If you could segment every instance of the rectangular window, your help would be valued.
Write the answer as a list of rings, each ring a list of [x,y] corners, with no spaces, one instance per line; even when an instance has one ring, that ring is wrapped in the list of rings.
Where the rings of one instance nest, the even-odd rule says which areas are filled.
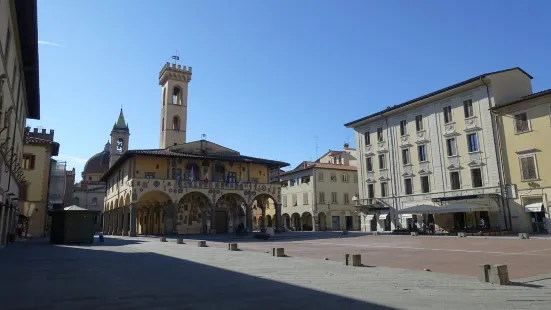
[[[477,135],[476,133],[472,133],[467,135],[468,149],[469,152],[478,152],[479,150],[478,140]]]
[[[366,160],[366,168],[368,172],[372,172],[373,170],[373,168],[372,157],[367,157]]]
[[[292,196],[292,204],[293,206],[297,206],[297,196],[298,195],[294,194]]]
[[[423,162],[427,161],[426,146],[427,145],[419,145],[418,148],[418,156],[419,162]]]
[[[343,195],[344,200],[344,204],[349,204],[349,195],[348,193],[344,193],[344,197]]]
[[[455,171],[450,173],[451,187],[452,190],[457,190],[461,189],[460,177],[459,172]]]
[[[291,188],[293,186],[295,186],[296,180],[297,179],[290,179],[290,184]]]
[[[386,182],[382,182],[380,183],[381,189],[381,197],[387,197],[388,193],[388,183]]]
[[[331,182],[336,182],[337,180],[336,172],[331,172],[330,179]]]
[[[447,124],[453,121],[451,106],[447,106],[443,108],[444,118],[444,123]]]
[[[325,204],[325,193],[323,192],[319,192],[319,203],[323,204],[324,202]]]
[[[29,170],[33,170],[35,167],[35,155],[31,154],[23,154],[22,165],[23,169]]]
[[[410,161],[409,149],[402,149],[402,161],[403,165],[407,165],[411,162]]]
[[[404,179],[405,190],[405,194],[408,195],[414,194],[413,193],[413,188],[412,179],[410,178],[406,178],[408,179]]]
[[[416,127],[416,131],[420,131],[424,130],[423,122],[423,118],[422,115],[417,115],[415,118]]]
[[[480,168],[476,169],[472,169],[471,172],[472,184],[473,188],[478,188],[483,186],[482,173]]]
[[[377,136],[378,142],[382,142],[384,141],[383,134],[383,128],[379,127],[381,128],[377,128]]]
[[[365,145],[368,146],[366,145],[371,145],[370,138],[370,132],[365,132],[364,135]]]
[[[401,120],[400,123],[400,135],[403,136],[407,135],[407,121],[405,120]]]
[[[153,172],[145,172],[144,174],[146,179],[154,179],[155,177],[155,173]]]
[[[303,205],[307,205],[309,204],[308,199],[308,193],[303,193]]]
[[[456,145],[455,140],[455,138],[451,138],[446,140],[447,156],[453,156],[457,155]]]
[[[515,120],[515,133],[522,133],[527,132],[530,130],[528,121],[527,114],[526,112],[522,113],[519,113],[514,116]]]
[[[374,186],[373,184],[368,184],[368,198],[374,198],[375,195]]]
[[[337,192],[333,192],[331,193],[332,199],[332,203],[337,203]]]
[[[429,177],[427,176],[422,176],[420,177],[421,183],[421,187],[422,193],[428,193],[430,192],[430,188]]]
[[[538,174],[536,160],[536,156],[533,154],[529,155],[526,155],[519,158],[521,170],[521,176],[523,181],[534,180],[538,179]]]
[[[342,174],[342,182],[347,183],[348,181],[348,174]]]
[[[472,100],[471,99],[463,101],[463,105],[464,109],[465,118],[468,118],[474,116]]]
[[[386,165],[385,154],[380,154],[378,155],[379,165],[379,169],[386,169]]]
[[[323,182],[324,180],[324,176],[323,172],[318,172],[318,181]]]
[[[283,200],[282,205],[283,207],[287,207],[288,206],[287,201],[287,196],[283,196]]]

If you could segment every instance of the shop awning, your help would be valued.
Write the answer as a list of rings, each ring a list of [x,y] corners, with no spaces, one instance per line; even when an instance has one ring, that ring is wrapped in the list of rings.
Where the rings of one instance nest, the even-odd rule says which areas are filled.
[[[464,203],[453,203],[445,206],[434,209],[431,213],[436,214],[452,213],[473,212],[488,211],[492,211],[496,212],[500,210],[497,206],[487,205],[480,205]]]
[[[399,210],[397,214],[421,214],[432,213],[432,210],[438,209],[438,207],[430,205],[426,205],[422,204],[424,205],[417,205]]]
[[[525,208],[525,212],[541,212],[543,209],[543,203],[541,202],[537,202],[539,203],[534,203],[526,205]]]
[[[366,219],[366,220],[371,221],[373,219],[374,215],[375,214],[367,214]]]
[[[401,217],[403,219],[408,219],[413,217],[413,214],[402,214]]]

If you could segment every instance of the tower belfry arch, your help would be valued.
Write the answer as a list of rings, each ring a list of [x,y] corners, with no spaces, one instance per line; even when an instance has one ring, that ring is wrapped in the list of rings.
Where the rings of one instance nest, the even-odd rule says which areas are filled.
[[[187,114],[188,85],[191,80],[192,71],[192,67],[188,67],[177,64],[167,62],[160,71],[159,76],[159,84],[162,88],[161,112],[160,127],[160,139],[159,144],[160,148],[166,148],[178,144],[186,143]]]

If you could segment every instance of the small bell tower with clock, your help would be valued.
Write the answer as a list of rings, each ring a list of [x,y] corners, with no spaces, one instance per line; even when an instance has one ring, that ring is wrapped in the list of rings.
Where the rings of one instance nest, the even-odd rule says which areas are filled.
[[[110,151],[109,162],[109,168],[128,150],[129,136],[130,136],[128,124],[125,121],[123,112],[122,107],[117,121],[114,125],[110,135],[111,137]]]

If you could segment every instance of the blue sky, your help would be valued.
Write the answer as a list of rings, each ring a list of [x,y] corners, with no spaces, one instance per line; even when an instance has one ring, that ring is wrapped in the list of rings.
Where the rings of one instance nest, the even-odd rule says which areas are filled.
[[[130,149],[158,148],[161,98],[158,74],[163,64],[178,50],[181,64],[193,67],[193,78],[189,86],[187,141],[199,140],[203,133],[212,141],[237,150],[246,155],[287,161],[293,165],[316,158],[316,135],[319,156],[329,149],[340,149],[346,140],[355,145],[353,130],[344,128],[344,123],[482,73],[519,66],[534,76],[533,91],[551,88],[550,21],[547,14],[551,9],[550,1],[423,1],[368,1],[284,0],[276,1],[236,0],[230,1],[136,0],[98,1],[39,0],[40,79],[41,87],[41,121],[29,120],[28,126],[56,129],[55,138],[61,144],[59,160],[65,160],[80,173],[86,159],[103,149],[122,104],[131,133]]]

